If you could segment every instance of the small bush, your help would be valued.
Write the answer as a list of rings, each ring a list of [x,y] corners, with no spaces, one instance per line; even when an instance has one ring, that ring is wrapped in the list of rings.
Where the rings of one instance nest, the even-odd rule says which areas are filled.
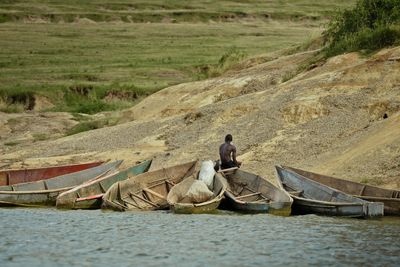
[[[0,101],[0,111],[6,113],[19,113],[25,111],[25,109],[24,105],[20,104],[4,104],[4,102]]]
[[[95,100],[91,100],[87,101],[81,100],[71,106],[70,111],[80,113],[90,114],[94,114],[103,111],[111,110],[115,110],[115,109],[114,105],[108,104],[101,100],[93,99]]]
[[[228,51],[224,54],[222,55],[218,63],[218,67],[222,69],[226,69],[232,66],[233,65],[238,63],[245,58],[246,54],[242,51],[235,47],[232,47],[228,49]]]
[[[21,90],[17,88],[9,89],[4,89],[0,91],[0,109],[1,111],[10,113],[21,112],[25,110],[33,110],[35,103],[35,99],[33,91],[27,90]]]
[[[398,44],[400,40],[400,0],[359,0],[354,9],[344,11],[335,15],[328,25],[327,29],[323,35],[326,43],[328,44],[325,50],[326,56],[331,56],[346,52],[358,51],[363,50],[371,52],[384,47]]]
[[[78,124],[66,132],[66,135],[73,135],[78,133],[96,129],[101,128],[104,126],[104,123],[100,121],[92,121],[88,122],[83,122]]]
[[[43,141],[48,139],[48,136],[46,134],[40,133],[34,133],[33,136],[35,142],[38,141]]]
[[[212,77],[216,77],[222,74],[240,62],[247,56],[246,53],[240,50],[236,47],[231,47],[222,55],[217,64],[211,65],[202,66],[198,67],[198,79],[202,79]]]
[[[10,141],[12,142],[7,142],[3,144],[6,146],[15,146],[21,143],[17,142],[18,141]]]

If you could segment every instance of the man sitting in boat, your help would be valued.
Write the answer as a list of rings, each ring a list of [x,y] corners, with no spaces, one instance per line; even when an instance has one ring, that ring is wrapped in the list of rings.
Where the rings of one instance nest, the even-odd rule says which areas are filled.
[[[236,147],[231,143],[233,139],[231,134],[227,134],[225,138],[225,143],[224,143],[220,146],[219,151],[221,163],[221,169],[233,168],[234,167],[239,167],[241,166],[241,162],[237,161],[236,158]]]

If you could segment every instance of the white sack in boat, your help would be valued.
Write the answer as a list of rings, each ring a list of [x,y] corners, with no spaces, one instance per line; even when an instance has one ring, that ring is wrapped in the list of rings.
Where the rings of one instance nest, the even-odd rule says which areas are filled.
[[[207,161],[202,161],[198,179],[202,181],[207,185],[210,190],[213,190],[213,181],[215,173],[213,161],[209,160],[205,160]]]
[[[207,186],[204,181],[196,180],[194,180],[194,181],[188,190],[184,198],[188,201],[192,203],[199,203],[204,202],[208,200],[213,196],[213,192],[209,190]]]

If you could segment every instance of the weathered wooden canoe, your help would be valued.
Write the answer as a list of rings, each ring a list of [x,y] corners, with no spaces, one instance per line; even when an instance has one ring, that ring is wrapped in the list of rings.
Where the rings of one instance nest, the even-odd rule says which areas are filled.
[[[384,203],[384,211],[385,215],[400,215],[400,191],[396,190],[386,189],[374,186],[369,185],[346,180],[324,175],[311,172],[303,170],[285,166],[284,168],[290,170],[310,179],[317,182],[338,190],[342,191],[347,194],[353,195],[355,197],[374,202],[380,202]]]
[[[277,215],[288,216],[291,214],[291,208],[293,200],[285,190],[277,187],[265,179],[255,174],[238,169],[236,169],[231,171],[225,172],[224,176],[227,178],[228,184],[228,188],[225,193],[224,206],[233,210],[246,213],[269,213]]]
[[[184,179],[184,180],[172,187],[170,191],[167,196],[167,201],[170,206],[170,208],[173,212],[183,214],[190,214],[209,213],[214,211],[218,208],[226,190],[227,186],[226,180],[220,173],[216,173],[214,177],[213,184],[213,196],[208,200],[204,202],[198,203],[185,203],[179,199],[179,191],[183,192],[187,192],[193,183],[196,179],[197,174],[191,176]]]
[[[114,174],[107,175],[98,179],[87,182],[80,185],[62,193],[57,197],[56,204],[57,208],[70,209],[96,209],[101,208],[102,198],[103,194],[115,183],[119,181],[125,180],[131,177],[148,171],[153,160],[147,160],[135,166],[126,169]]]
[[[126,180],[118,182],[112,185],[103,196],[102,208],[107,209],[112,209],[118,211],[123,211],[134,210],[139,211],[165,209],[169,208],[166,197],[171,188],[185,178],[190,176],[197,171],[199,167],[197,161],[191,162],[141,174],[138,175]]]
[[[293,197],[294,201],[292,208],[292,212],[295,214],[306,214],[310,213],[333,216],[360,217],[384,216],[383,203],[377,202],[369,202],[352,196],[309,179],[297,173],[279,166],[276,166],[278,181],[281,187],[287,191]]]
[[[71,173],[76,172],[90,168],[95,167],[103,163],[103,161],[94,162],[79,164],[68,165],[45,167],[41,168],[19,169],[0,170],[0,186],[12,185],[22,183],[32,182],[51,178],[62,175]]]
[[[63,175],[48,179],[29,183],[25,183],[8,186],[4,186],[0,187],[0,206],[38,206],[55,205],[56,201],[56,198],[60,193],[70,189],[84,182],[101,177],[101,176],[111,172],[115,172],[118,167],[123,161],[115,161],[95,167],[70,174]]]

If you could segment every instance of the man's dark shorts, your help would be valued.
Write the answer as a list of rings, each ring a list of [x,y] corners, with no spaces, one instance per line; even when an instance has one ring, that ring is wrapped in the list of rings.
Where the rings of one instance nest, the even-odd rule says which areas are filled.
[[[232,161],[228,161],[230,162],[225,162],[221,163],[221,169],[226,169],[236,167],[238,166]]]

